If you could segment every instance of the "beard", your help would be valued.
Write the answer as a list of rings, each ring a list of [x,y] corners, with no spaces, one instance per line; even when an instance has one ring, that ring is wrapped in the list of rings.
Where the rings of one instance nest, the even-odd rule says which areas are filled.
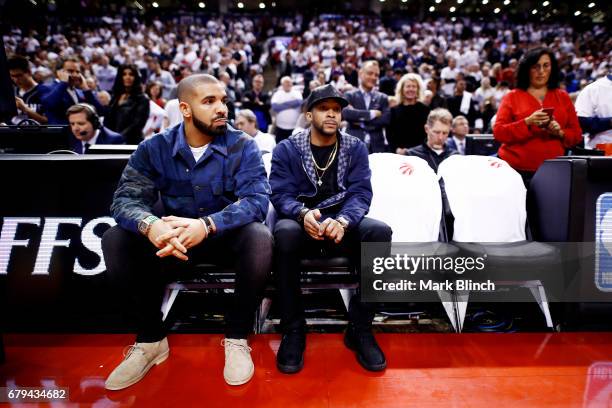
[[[332,131],[333,130],[326,130],[323,122],[319,123],[318,123],[313,120],[312,122],[312,126],[321,134],[327,136],[331,136],[329,137],[336,135],[338,130],[339,126],[335,126],[337,127]]]
[[[216,120],[222,118],[226,119],[226,116],[217,116],[213,118],[210,125],[207,124],[200,120],[194,115],[192,118],[194,126],[201,132],[207,135],[212,136],[219,136],[224,135],[227,129],[227,124],[220,125],[214,126],[212,123]]]

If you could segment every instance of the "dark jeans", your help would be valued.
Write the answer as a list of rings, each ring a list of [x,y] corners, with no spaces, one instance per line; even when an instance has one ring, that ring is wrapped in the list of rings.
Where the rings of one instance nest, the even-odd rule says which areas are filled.
[[[275,139],[277,144],[281,142],[283,140],[291,136],[293,131],[293,129],[284,129],[277,127],[275,127]]]
[[[339,256],[348,256],[353,266],[360,272],[361,248],[361,242],[391,242],[392,229],[383,222],[365,217],[358,225],[348,230],[339,245],[330,240],[318,241],[311,238],[297,221],[289,219],[283,219],[278,221],[274,229],[275,253],[274,268],[281,315],[281,327],[284,332],[295,329],[303,328],[305,324],[304,309],[300,287],[300,258],[316,258],[324,254]],[[374,315],[374,304],[361,303],[358,293],[351,298],[349,308],[349,321],[358,328],[370,329]]]
[[[269,229],[261,223],[252,223],[225,233],[221,236],[213,236],[188,251],[189,261],[182,261],[172,256],[160,259],[155,254],[157,250],[147,238],[116,226],[109,229],[104,235],[102,241],[103,252],[107,268],[107,275],[114,287],[121,291],[121,295],[129,300],[137,316],[137,342],[155,342],[165,337],[166,329],[162,321],[161,307],[166,284],[188,276],[194,277],[193,267],[199,263],[210,263],[222,265],[234,265],[236,272],[236,284],[229,308],[225,316],[226,329],[225,334],[227,338],[246,338],[253,326],[254,314],[271,269],[273,242]]]

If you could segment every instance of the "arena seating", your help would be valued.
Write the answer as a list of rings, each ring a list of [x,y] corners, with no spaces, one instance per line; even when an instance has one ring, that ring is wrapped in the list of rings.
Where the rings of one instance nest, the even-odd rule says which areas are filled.
[[[20,174],[20,178],[6,178],[5,189],[14,199],[1,201],[3,217],[38,217],[39,227],[20,224],[18,240],[31,239],[28,247],[13,246],[6,255],[9,262],[9,279],[1,279],[8,290],[5,300],[11,313],[6,317],[10,327],[15,327],[15,319],[20,319],[22,326],[28,322],[20,317],[32,318],[31,324],[41,325],[41,319],[52,328],[56,324],[71,328],[69,321],[81,325],[80,313],[90,316],[103,313],[108,292],[96,252],[96,241],[104,230],[100,227],[89,233],[84,226],[92,221],[113,223],[108,218],[108,208],[121,171],[129,156],[88,155],[84,156],[5,156],[0,157],[0,170],[5,174]],[[534,239],[541,242],[588,241],[595,233],[595,202],[601,193],[610,190],[610,159],[602,158],[563,158],[547,161],[533,179],[529,196],[529,219],[534,231]],[[395,242],[444,242],[444,222],[440,223],[441,204],[434,201],[428,216],[427,228],[413,228],[406,234],[403,226],[423,204],[422,193],[417,195],[416,188],[422,182],[402,172],[411,166],[415,178],[421,171],[431,182],[426,193],[432,198],[439,190],[434,176],[416,160],[398,156],[391,160],[394,155],[371,156],[375,196],[370,215],[382,218],[396,230]],[[304,288],[308,290],[320,288],[333,289],[354,289],[357,285],[346,259],[322,263],[305,262]],[[40,275],[32,275],[32,266],[39,260],[40,231],[46,223],[57,222],[75,223],[78,215],[81,227],[67,225],[61,226],[53,244],[49,267]],[[446,189],[456,220],[452,245],[466,245],[464,241],[478,240],[478,236],[465,237],[463,229],[466,224],[453,204],[456,194],[452,180]],[[379,170],[387,167],[396,172],[396,178],[406,177],[405,188],[386,191]],[[210,278],[204,283],[210,287],[228,289],[231,285],[224,280],[231,278],[224,269],[211,274],[211,268],[203,266]],[[513,240],[534,247],[518,226],[523,225],[525,213],[523,209],[514,215]],[[452,160],[484,160],[488,163],[498,163],[497,159],[485,157],[469,158],[459,157]],[[457,304],[451,302],[448,310],[451,322],[455,322]],[[503,196],[504,202],[522,201],[520,188],[515,198]],[[388,204],[396,202],[402,211],[388,211]],[[450,180],[443,165],[440,170],[447,184]],[[497,225],[503,220],[490,219],[486,219],[487,224]],[[503,241],[502,237],[487,236],[487,240]],[[599,298],[602,309],[606,311],[605,298]],[[594,293],[598,292],[591,278],[590,286]],[[82,328],[93,327],[92,319]],[[80,263],[84,271],[74,272]],[[169,298],[173,290],[185,287],[170,287]],[[479,200],[492,199],[484,194]],[[550,180],[566,180],[554,184]],[[494,201],[490,208],[500,205]],[[391,194],[387,201],[383,194]],[[404,162],[410,166],[401,168]]]

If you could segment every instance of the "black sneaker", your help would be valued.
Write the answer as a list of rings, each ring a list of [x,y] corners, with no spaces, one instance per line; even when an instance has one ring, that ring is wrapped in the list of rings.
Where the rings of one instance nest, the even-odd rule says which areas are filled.
[[[305,333],[301,328],[296,330],[293,330],[283,335],[277,355],[277,367],[279,371],[288,374],[297,373],[303,368],[304,362],[304,354],[306,338]]]
[[[371,329],[356,330],[352,325],[349,325],[344,338],[345,345],[355,352],[358,361],[366,370],[373,371],[383,371],[386,367],[386,360],[384,354],[378,345],[372,332]]]

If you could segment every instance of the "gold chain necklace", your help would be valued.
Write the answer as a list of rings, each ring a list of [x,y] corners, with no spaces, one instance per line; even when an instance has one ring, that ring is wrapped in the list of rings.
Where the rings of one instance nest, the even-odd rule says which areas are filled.
[[[324,175],[327,170],[331,165],[335,159],[338,147],[338,142],[337,140],[331,153],[326,165],[323,167],[319,167],[317,163],[311,149],[311,157],[313,161],[314,165],[316,169],[316,175],[318,179],[317,183],[319,187],[320,186],[322,185],[322,179]],[[319,171],[321,171],[321,173],[319,176]]]

